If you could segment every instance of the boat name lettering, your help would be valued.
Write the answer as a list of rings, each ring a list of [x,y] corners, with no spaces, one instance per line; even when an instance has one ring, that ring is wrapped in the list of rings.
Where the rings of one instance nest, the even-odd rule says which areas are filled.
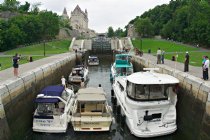
[[[154,119],[148,122],[154,122],[161,121],[160,117],[159,119]]]
[[[54,121],[52,120],[36,120],[37,123],[52,123]]]

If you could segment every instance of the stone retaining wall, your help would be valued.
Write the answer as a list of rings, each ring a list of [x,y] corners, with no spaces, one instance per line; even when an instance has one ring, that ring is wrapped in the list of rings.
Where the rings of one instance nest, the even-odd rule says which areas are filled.
[[[178,120],[180,120],[180,130],[184,132],[181,132],[185,134],[192,133],[188,135],[193,137],[191,138],[193,139],[199,139],[206,140],[210,139],[210,132],[209,134],[210,126],[210,85],[206,84],[203,80],[199,78],[178,70],[170,67],[168,66],[155,64],[148,60],[142,57],[137,56],[133,56],[132,60],[136,71],[140,71],[144,67],[155,68],[159,68],[158,72],[171,75],[179,79],[180,83],[180,91],[181,95],[178,95]],[[185,125],[189,125],[184,129],[181,127],[185,127]],[[196,129],[196,132],[192,132],[195,131]]]
[[[23,134],[25,134],[32,125],[32,116],[33,116],[32,112],[34,109],[34,104],[33,100],[34,100],[38,92],[46,86],[56,84],[61,82],[61,76],[63,75],[67,77],[71,71],[72,68],[75,64],[76,57],[74,53],[68,56],[55,61],[30,71],[18,78],[6,81],[0,86],[0,140],[15,139],[22,139]]]

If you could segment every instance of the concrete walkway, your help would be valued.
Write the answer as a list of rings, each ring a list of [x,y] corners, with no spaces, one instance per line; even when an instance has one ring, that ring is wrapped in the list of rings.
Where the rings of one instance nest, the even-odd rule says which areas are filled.
[[[75,52],[69,52],[71,53],[66,53],[55,55],[45,58],[37,60],[33,62],[28,63],[20,65],[19,66],[19,76],[21,76],[21,75],[34,69],[41,66],[52,62],[63,58]],[[13,75],[13,68],[14,67],[10,68],[0,71],[0,84],[7,80],[11,80],[15,78],[18,78]]]
[[[184,63],[182,63],[178,62],[165,59],[164,62],[165,60],[165,64],[156,64],[157,62],[157,57],[152,55],[153,54],[150,54],[144,53],[142,57],[145,58],[153,63],[157,65],[168,66],[170,67],[181,71],[184,72],[184,68]],[[200,78],[202,81],[202,71],[202,67],[197,67],[189,65],[189,72],[185,72],[186,73],[187,73],[196,77]],[[208,81],[203,80],[204,81],[210,84],[210,80]],[[210,75],[210,72],[209,73]]]

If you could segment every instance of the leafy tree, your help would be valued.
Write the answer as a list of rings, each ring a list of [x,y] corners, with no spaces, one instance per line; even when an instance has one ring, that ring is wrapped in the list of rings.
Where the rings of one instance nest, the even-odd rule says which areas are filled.
[[[137,32],[141,37],[149,37],[153,36],[154,32],[153,30],[153,26],[150,19],[148,18],[143,18],[145,19],[140,18],[136,21],[135,21],[134,25]]]
[[[112,27],[110,26],[108,29],[107,37],[108,36],[109,37],[113,37],[114,35],[114,31]]]
[[[24,5],[20,5],[19,7],[19,11],[24,12],[28,12],[30,7],[30,3],[26,2],[25,3]]]
[[[4,0],[4,1],[1,8],[4,10],[16,11],[17,10],[20,3],[19,1],[13,0]]]
[[[43,11],[39,13],[38,17],[40,20],[43,26],[43,30],[42,33],[43,39],[51,39],[53,38],[58,34],[59,30],[59,16],[58,18],[57,14],[53,13],[50,11]]]
[[[70,25],[70,21],[68,19],[64,19],[61,17],[60,16],[59,23],[60,28],[67,28],[71,30],[72,30],[72,27]]]
[[[115,31],[114,35],[117,37],[125,37],[126,35],[124,31],[122,30],[124,29],[119,28]]]

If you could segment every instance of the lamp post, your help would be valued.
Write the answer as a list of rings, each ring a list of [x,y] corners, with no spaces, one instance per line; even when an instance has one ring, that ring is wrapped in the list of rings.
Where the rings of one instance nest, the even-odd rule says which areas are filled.
[[[45,46],[45,39],[44,42],[44,57],[46,55]]]
[[[140,48],[142,52],[142,36],[140,39]]]

